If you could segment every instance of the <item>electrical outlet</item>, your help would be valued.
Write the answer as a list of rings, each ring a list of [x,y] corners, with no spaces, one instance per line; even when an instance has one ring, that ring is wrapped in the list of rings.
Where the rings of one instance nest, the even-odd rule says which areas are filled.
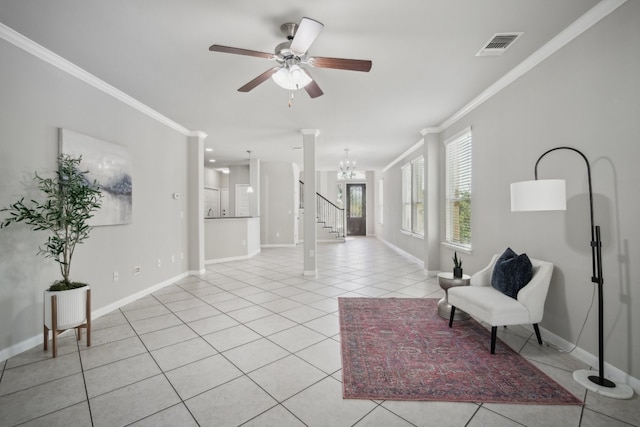
[[[280,235],[280,233],[278,232],[276,232],[276,237],[279,237]]]
[[[310,250],[309,253],[309,257],[313,258],[315,256],[315,252],[314,250]]]
[[[113,282],[118,282],[119,278],[119,274],[117,271],[113,273]]]
[[[161,268],[161,260],[159,257],[157,263],[158,268]]]
[[[181,260],[184,260],[184,253],[181,253]]]
[[[175,263],[175,257],[172,253],[171,258],[171,262],[172,264]]]
[[[133,271],[134,275],[140,274],[141,270],[140,266],[134,266]]]

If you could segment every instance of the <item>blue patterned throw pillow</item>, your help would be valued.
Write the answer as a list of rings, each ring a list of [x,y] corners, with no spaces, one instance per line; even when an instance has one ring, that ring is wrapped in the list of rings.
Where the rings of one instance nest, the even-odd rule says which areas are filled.
[[[524,287],[531,279],[533,274],[531,261],[526,254],[517,255],[511,248],[507,248],[503,254],[498,259],[495,264],[492,275],[491,284],[494,288],[515,299],[520,289]]]

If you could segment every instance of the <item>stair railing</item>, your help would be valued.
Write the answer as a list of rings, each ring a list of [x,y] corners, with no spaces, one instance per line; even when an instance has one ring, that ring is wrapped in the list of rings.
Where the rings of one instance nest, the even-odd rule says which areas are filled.
[[[316,192],[316,221],[321,224],[324,228],[328,228],[330,232],[336,234],[337,237],[345,237],[346,230],[345,225],[346,220],[345,215],[345,209],[339,207],[320,194]],[[304,210],[304,183],[299,180],[300,188],[300,208]]]

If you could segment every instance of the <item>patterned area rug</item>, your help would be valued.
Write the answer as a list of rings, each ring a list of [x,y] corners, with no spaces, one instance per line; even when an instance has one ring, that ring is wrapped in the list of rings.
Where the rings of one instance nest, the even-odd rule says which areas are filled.
[[[455,321],[453,328],[448,328],[448,321],[437,315],[437,299],[370,298],[339,298],[339,307],[342,354],[344,399],[409,400],[535,404],[578,405],[582,402],[505,344],[498,340],[494,356],[489,353],[490,332],[474,320]]]

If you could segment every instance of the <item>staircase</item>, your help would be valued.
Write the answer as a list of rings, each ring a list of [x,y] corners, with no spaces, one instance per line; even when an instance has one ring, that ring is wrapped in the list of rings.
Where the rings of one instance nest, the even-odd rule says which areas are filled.
[[[319,227],[318,240],[325,240],[322,235],[331,236],[335,239],[345,241],[346,225],[345,209],[340,208],[320,194],[316,192],[316,222]],[[304,183],[299,180],[300,196],[300,209],[304,211]]]

